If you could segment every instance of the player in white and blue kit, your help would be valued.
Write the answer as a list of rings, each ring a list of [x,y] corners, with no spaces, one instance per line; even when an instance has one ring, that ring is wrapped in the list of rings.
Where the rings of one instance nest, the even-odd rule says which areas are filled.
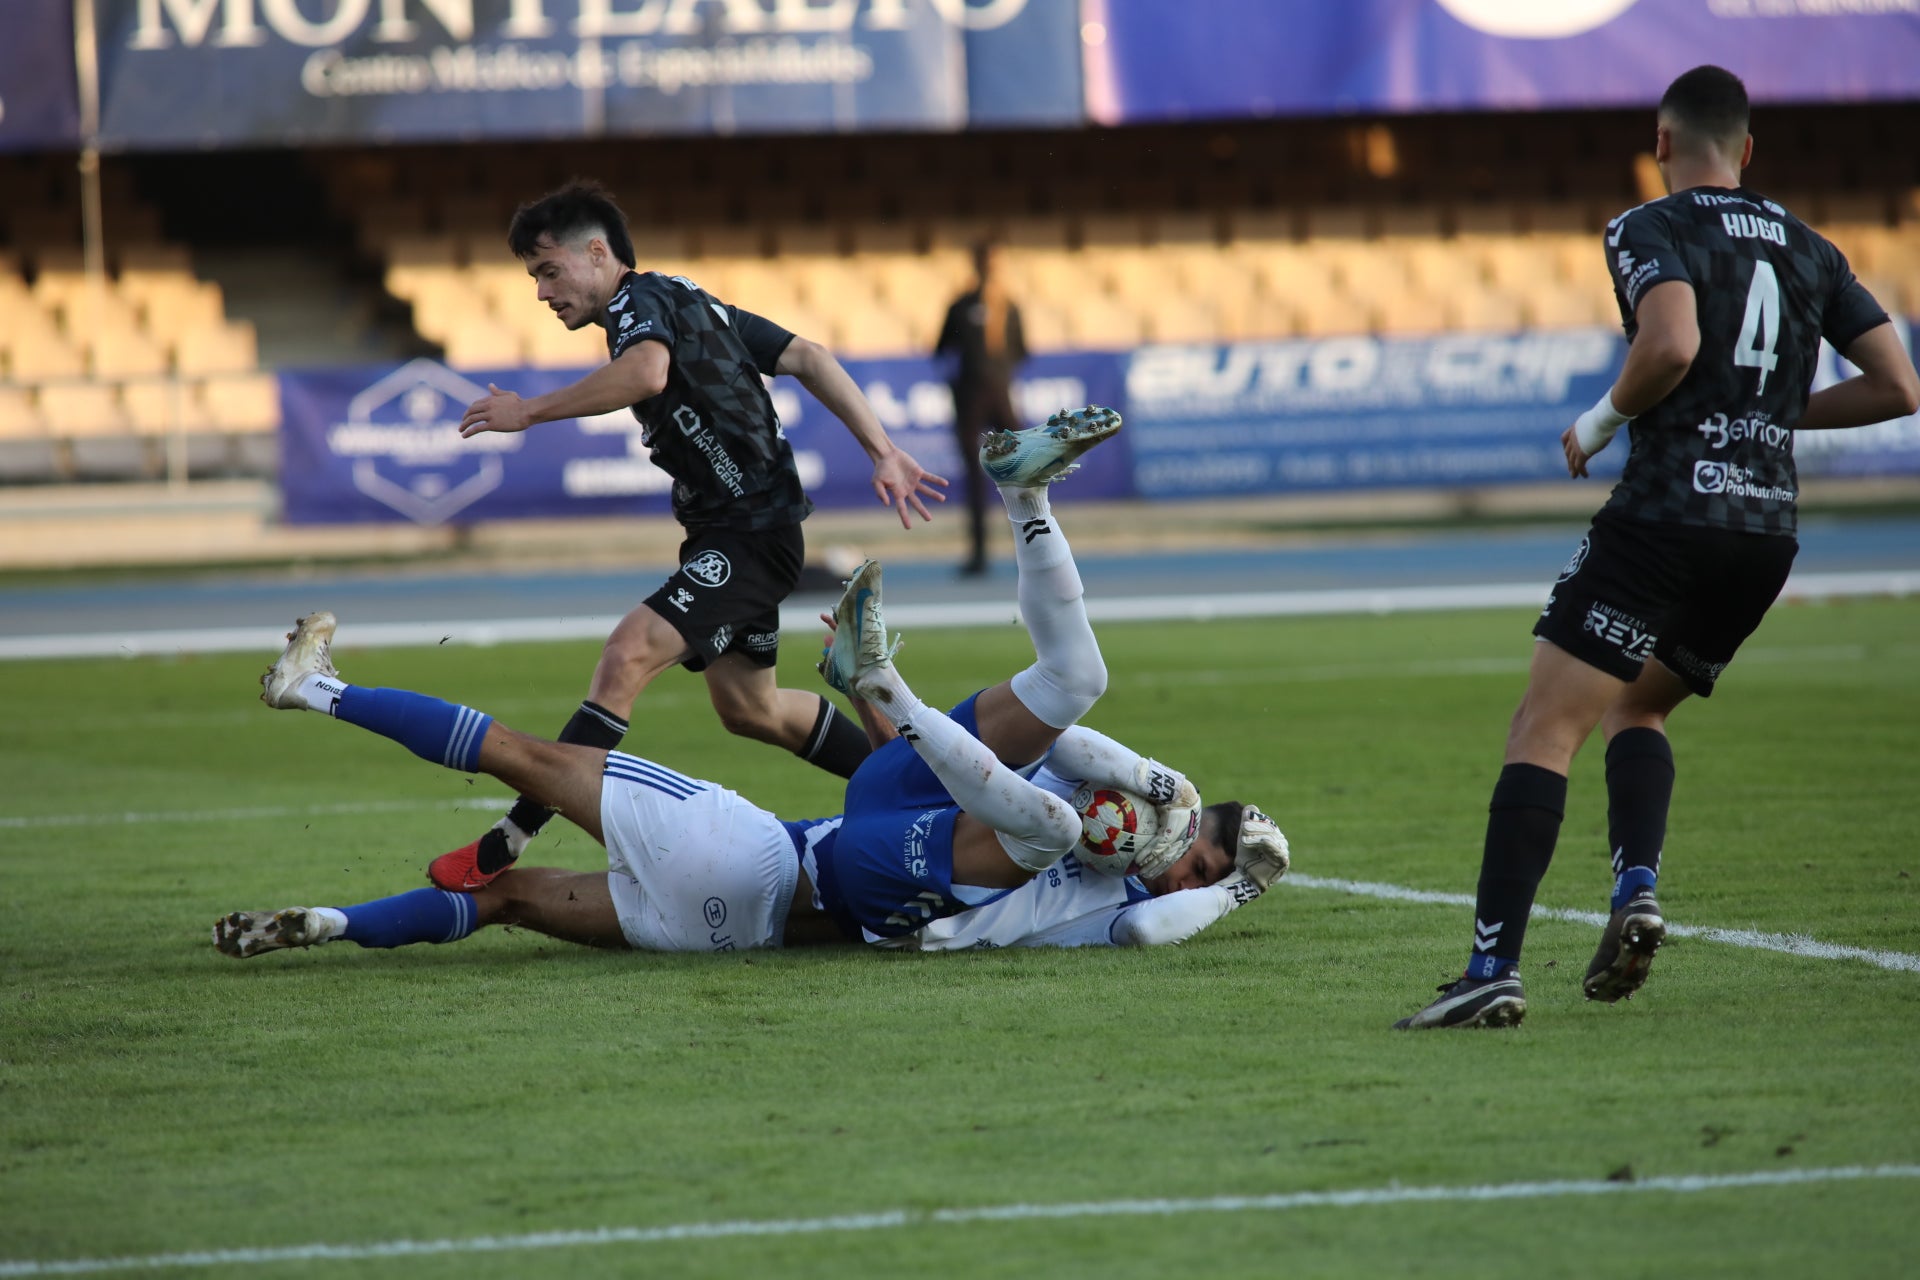
[[[470,895],[428,888],[352,907],[230,913],[214,925],[217,948],[236,957],[342,939],[377,948],[456,940],[489,923],[516,924],[582,944],[653,950],[735,950],[844,936],[926,949],[1019,945],[1147,944],[1179,941],[1260,893],[1287,868],[1286,840],[1260,811],[1229,804],[1203,814],[1187,779],[1074,722],[1104,688],[1105,673],[1081,604],[1079,578],[1046,509],[1044,484],[1071,468],[1071,457],[1118,429],[1117,414],[1089,409],[999,444],[1003,493],[1033,555],[1021,557],[1021,604],[1040,660],[944,716],[921,706],[891,668],[879,611],[879,566],[865,565],[850,584],[822,673],[852,697],[879,748],[850,783],[845,816],[787,823],[729,791],[635,756],[531,738],[473,710],[409,691],[348,685],[331,665],[332,614],[303,617],[262,683],[269,706],[319,711],[390,737],[428,761],[493,776],[561,812],[609,850],[605,876],[523,867]],[[1158,802],[1164,835],[1140,857],[1141,880],[1091,874],[1071,855],[1081,824],[1067,798],[1083,781],[1127,787]],[[1016,772],[994,758],[994,751],[1034,764]]]

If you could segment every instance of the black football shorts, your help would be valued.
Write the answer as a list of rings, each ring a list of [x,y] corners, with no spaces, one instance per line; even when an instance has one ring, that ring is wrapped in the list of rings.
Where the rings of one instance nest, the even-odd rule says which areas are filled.
[[[777,660],[781,604],[797,586],[804,559],[804,538],[799,524],[754,533],[715,527],[691,533],[680,547],[681,565],[645,603],[677,629],[693,653],[682,665],[699,672],[724,653],[740,653],[760,667],[772,667]]]
[[[1672,671],[1698,696],[1709,696],[1718,677],[1745,639],[1755,630],[1784,585],[1798,547],[1793,536],[1747,533],[1614,516],[1601,512],[1558,579],[1533,633],[1598,669],[1630,682],[1650,655]]]

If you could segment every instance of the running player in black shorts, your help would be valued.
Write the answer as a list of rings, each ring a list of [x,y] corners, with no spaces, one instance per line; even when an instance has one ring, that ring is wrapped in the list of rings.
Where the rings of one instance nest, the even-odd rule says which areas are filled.
[[[1631,423],[1630,452],[1623,475],[1563,572],[1537,625],[1528,687],[1513,720],[1490,807],[1468,968],[1432,1004],[1395,1024],[1399,1028],[1514,1025],[1527,1008],[1517,967],[1531,906],[1553,852],[1564,810],[1570,761],[1597,724],[1605,739],[1610,841],[1616,876],[1609,920],[1582,986],[1588,998],[1614,1003],[1642,986],[1666,926],[1654,893],[1674,776],[1665,719],[1689,694],[1704,696],[1782,589],[1797,548],[1792,432],[1863,425],[1912,413],[1920,401],[1920,379],[1884,311],[1855,279],[1840,252],[1779,205],[1740,183],[1752,152],[1746,91],[1737,76],[1706,65],[1677,78],[1659,104],[1655,153],[1670,195],[1623,213],[1608,225],[1605,250],[1631,349],[1611,391],[1561,437],[1570,474],[1578,478],[1619,427]],[[1858,376],[1809,396],[1822,337],[1862,371]]]
[[[791,374],[844,423],[874,463],[873,490],[910,527],[909,509],[929,520],[923,498],[944,499],[945,479],[930,474],[891,441],[854,381],[826,349],[759,316],[720,301],[687,278],[638,271],[625,215],[601,187],[578,181],[518,209],[507,242],[537,283],[537,295],[571,331],[595,323],[606,329],[610,363],[566,387],[528,400],[497,388],[467,408],[461,434],[523,431],[537,423],[603,414],[631,406],[654,463],[673,477],[672,508],[686,531],[678,570],[618,624],[606,643],[587,695],[557,740],[611,750],[624,739],[636,696],[659,674],[676,663],[704,674],[715,709],[730,732],[782,746],[837,776],[849,777],[871,748],[864,730],[817,694],[779,688],[775,674],[781,604],[798,582],[803,560],[802,522],[812,509],[763,378]],[[524,796],[481,840],[433,860],[428,877],[449,892],[478,890],[510,865],[553,810]]]

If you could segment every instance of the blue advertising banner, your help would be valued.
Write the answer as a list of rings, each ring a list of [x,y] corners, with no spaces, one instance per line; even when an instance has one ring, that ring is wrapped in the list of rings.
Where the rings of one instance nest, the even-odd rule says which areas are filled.
[[[980,91],[994,123],[1081,119],[1076,0],[98,0],[104,145],[150,147],[721,132],[958,129],[968,124],[971,57],[1017,61],[1017,73],[981,72]]]
[[[4,17],[0,19],[0,151],[74,148],[79,142],[79,116],[71,0],[8,0]]]
[[[429,525],[554,516],[668,515],[671,480],[651,463],[637,421],[625,410],[591,419],[543,424],[523,434],[459,437],[457,426],[464,409],[493,383],[530,397],[575,380],[584,370],[452,370],[432,360],[416,360],[402,366],[283,373],[281,377],[281,478],[285,519],[294,525],[400,521]],[[950,392],[930,358],[844,362],[895,439],[932,471],[961,485]],[[772,384],[775,402],[807,491],[821,508],[875,507],[870,463],[843,425],[788,378]],[[1118,400],[1123,385],[1123,359],[1112,355],[1055,355],[1034,358],[1015,387],[1020,409],[1037,421],[1060,407]],[[1133,487],[1128,451],[1110,445],[1090,455],[1069,496],[1078,499],[1128,497]]]
[[[1340,338],[1213,346],[1144,348],[1128,363],[1126,412],[1138,491],[1147,498],[1182,498],[1414,486],[1433,487],[1540,480],[1566,476],[1558,434],[1607,389],[1624,355],[1625,341],[1612,330],[1590,329],[1508,336],[1465,335],[1428,339]],[[1615,448],[1594,459],[1593,475],[1617,475],[1626,451]]]
[[[1717,63],[1744,77],[1754,100],[1784,102],[1907,99],[1920,96],[1920,1],[1898,0],[1844,3],[1833,0],[1349,0],[1333,5],[1294,0],[1089,0],[1088,103],[1090,117],[1105,123],[1318,113],[1653,105],[1672,78],[1701,62]]]

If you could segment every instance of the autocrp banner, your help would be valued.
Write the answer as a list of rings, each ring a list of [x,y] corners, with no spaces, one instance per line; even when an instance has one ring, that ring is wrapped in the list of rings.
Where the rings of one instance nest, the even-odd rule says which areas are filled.
[[[633,133],[963,128],[969,121],[969,88],[978,77],[993,122],[1080,120],[1079,35],[1070,0],[98,0],[103,143],[125,147],[572,136]],[[969,66],[976,47],[988,60],[1023,50],[1023,74],[1013,79]]]
[[[1124,403],[1136,491],[1142,497],[1176,499],[1408,487],[1440,488],[1565,480],[1560,434],[1610,386],[1625,358],[1626,342],[1616,330],[1597,328],[1504,335],[1458,335],[1426,339],[1391,339],[1365,336],[1211,346],[1146,347],[1129,358]],[[1802,478],[1920,474],[1920,415],[1853,430],[1794,434],[1793,447]],[[1631,428],[1591,462],[1590,474],[1609,480],[1620,474]],[[1854,372],[1832,349],[1823,347],[1816,390]],[[1712,438],[1738,438],[1739,424],[1717,414],[1694,427]],[[1911,342],[1910,322],[1895,319],[1904,340]]]
[[[0,151],[74,148],[80,135],[71,0],[7,0],[0,21]]]
[[[1439,487],[1537,480],[1566,475],[1558,434],[1607,389],[1623,357],[1625,343],[1614,331],[1591,329],[1502,336],[1471,335],[1429,339],[1337,338],[1212,346],[1146,348],[1132,355],[1127,374],[1127,413],[1139,491],[1143,496],[1172,498],[1414,486]],[[1593,474],[1617,473],[1626,451],[1615,448],[1594,459]]]
[[[1104,123],[1255,115],[1637,105],[1651,107],[1673,77],[1703,61],[1723,65],[1743,77],[1754,100],[1786,102],[1908,99],[1920,94],[1920,0],[1345,0],[1338,4],[1279,3],[1269,0],[1089,0],[1088,113]]]
[[[526,370],[455,371],[428,359],[399,366],[284,373],[281,377],[281,478],[285,519],[298,525],[393,521],[438,525],[533,517],[669,514],[671,479],[653,464],[638,421],[624,410],[594,418],[541,424],[524,433],[459,436],[458,424],[467,404],[485,395],[488,382],[532,396],[566,385],[586,371]],[[950,392],[930,358],[844,362],[894,439],[932,471],[962,483]],[[788,378],[773,382],[774,401],[805,487],[820,507],[872,507],[871,464],[843,424]],[[1035,421],[1062,407],[1114,402],[1122,391],[1122,358],[1114,355],[1051,355],[1031,360],[1015,386],[1019,406]],[[1090,455],[1069,498],[1129,497],[1133,482],[1127,450],[1109,446]]]

